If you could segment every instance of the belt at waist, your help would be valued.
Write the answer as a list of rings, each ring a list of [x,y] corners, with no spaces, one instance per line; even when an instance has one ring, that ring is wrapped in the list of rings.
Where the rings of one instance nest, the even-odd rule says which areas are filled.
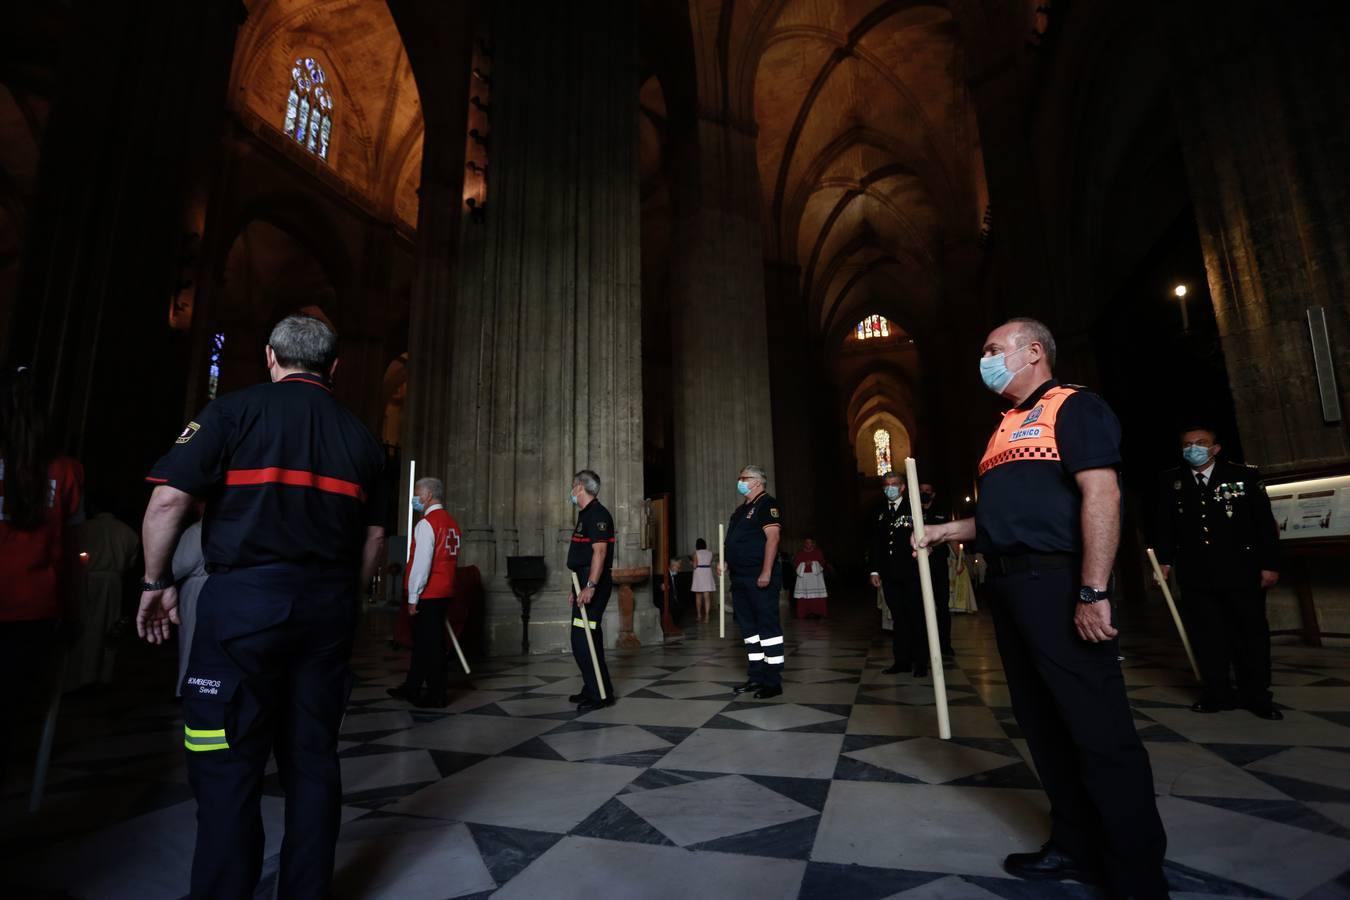
[[[996,574],[1009,575],[1039,569],[1069,569],[1077,567],[1081,560],[1081,555],[1070,553],[1026,553],[1011,555],[987,558],[989,571]]]
[[[699,565],[694,568],[701,569],[710,569],[712,565]]]

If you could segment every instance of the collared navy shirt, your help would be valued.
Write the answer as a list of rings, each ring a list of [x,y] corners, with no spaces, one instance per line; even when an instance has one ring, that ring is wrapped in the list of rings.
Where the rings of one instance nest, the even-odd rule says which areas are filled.
[[[731,515],[725,537],[727,564],[731,575],[740,577],[757,576],[761,573],[764,560],[764,552],[767,541],[766,527],[781,527],[781,515],[776,499],[766,493],[762,493],[755,500],[742,502]],[[775,566],[771,569],[772,577],[778,577],[779,567]]]
[[[586,581],[592,559],[594,544],[608,544],[601,580],[608,576],[613,567],[615,535],[614,522],[611,514],[597,499],[593,499],[578,515],[567,556],[567,567],[579,575],[582,582]]]
[[[1060,460],[1025,459],[1003,464],[988,471],[979,481],[979,500],[976,513],[978,551],[994,556],[1041,552],[1080,553],[1082,548],[1081,523],[1081,496],[1075,477],[1078,472],[1095,468],[1116,468],[1120,462],[1121,429],[1115,414],[1101,397],[1081,388],[1065,400],[1057,416],[1056,435]],[[1050,378],[1016,408],[1030,411],[1048,390],[1060,383]]]
[[[146,480],[169,485],[208,502],[202,530],[205,564],[213,570],[285,563],[316,565],[326,569],[359,569],[367,526],[382,525],[381,473],[385,454],[363,422],[336,400],[327,381],[320,376],[302,373],[228,394],[209,404],[184,430],[168,453],[155,464]]]

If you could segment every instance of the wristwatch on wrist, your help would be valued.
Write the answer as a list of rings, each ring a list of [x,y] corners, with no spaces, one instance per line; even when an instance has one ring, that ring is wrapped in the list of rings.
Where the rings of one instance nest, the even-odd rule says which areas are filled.
[[[596,587],[596,582],[592,581],[588,579],[586,582],[585,587],[589,589]]]
[[[174,582],[170,579],[158,580],[160,581],[149,582],[141,581],[141,593],[161,591],[173,586]]]
[[[1109,592],[1105,590],[1097,590],[1087,586],[1082,586],[1079,592],[1079,602],[1087,604],[1092,604],[1109,598]]]

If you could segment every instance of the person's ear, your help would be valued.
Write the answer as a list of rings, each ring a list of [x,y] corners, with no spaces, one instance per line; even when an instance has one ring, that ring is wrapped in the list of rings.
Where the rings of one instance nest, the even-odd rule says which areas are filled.
[[[1221,445],[1215,441],[1212,445],[1211,459],[1216,458],[1221,450]]]
[[[335,359],[329,369],[328,374],[328,379],[333,380],[341,359]]]
[[[265,359],[266,365],[269,371],[277,366],[277,362],[274,350],[270,345],[265,345]]]

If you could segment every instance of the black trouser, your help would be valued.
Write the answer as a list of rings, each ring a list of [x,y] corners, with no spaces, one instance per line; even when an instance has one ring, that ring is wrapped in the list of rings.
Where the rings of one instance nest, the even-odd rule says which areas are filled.
[[[445,638],[446,614],[449,598],[423,598],[419,599],[411,624],[412,628],[413,647],[409,671],[404,687],[415,695],[425,682],[428,696],[435,702],[440,702],[445,698],[447,673]]]
[[[892,642],[894,662],[896,666],[903,669],[913,666],[927,668],[929,664],[928,638],[922,600],[921,585],[917,579],[887,577],[882,576],[883,595],[893,619]]]
[[[1118,659],[1118,640],[1092,644],[1079,638],[1072,622],[1078,602],[1079,570],[1075,567],[1034,569],[1005,575],[991,571],[996,635],[1014,711],[1051,804],[1053,844],[1085,864],[1103,863],[1111,888],[1120,895],[1141,898],[1166,897],[1167,886],[1162,867],[1167,840],[1156,807],[1150,760],[1135,730]]]
[[[944,654],[950,655],[954,653],[951,642],[950,581],[948,573],[947,557],[930,559],[931,576],[940,651]]]
[[[212,574],[203,588],[183,696],[188,775],[198,802],[198,826],[191,882],[192,898],[252,898],[261,871],[264,836],[260,811],[261,791],[268,757],[274,753],[285,795],[285,826],[278,879],[278,896],[286,898],[326,898],[330,893],[341,800],[337,737],[350,684],[349,667],[355,610],[353,573],[331,573],[289,566],[270,566]]]
[[[586,609],[597,658],[607,699],[613,699],[615,695],[605,660],[603,631],[601,625],[603,615],[612,591],[612,581],[607,573],[596,587],[591,600]],[[600,702],[599,688],[585,635],[584,624],[579,608],[573,603],[571,608],[573,616],[571,635],[572,651],[584,682],[582,693],[588,701]],[[584,582],[586,575],[584,570],[578,577]]]
[[[1266,591],[1260,588],[1200,588],[1184,585],[1181,594],[1181,611],[1193,643],[1204,686],[1204,700],[1222,705],[1238,704],[1253,707],[1268,706],[1272,697],[1270,690],[1271,674],[1270,636],[1266,610]],[[1236,676],[1236,693],[1230,675],[1230,667]]]
[[[0,784],[4,784],[4,774],[11,764],[21,771],[25,768],[12,758],[18,743],[16,739],[20,726],[36,721],[32,712],[44,709],[52,688],[52,680],[55,676],[53,662],[58,640],[58,620],[53,619],[0,622],[0,740]]]
[[[758,575],[733,575],[731,581],[734,615],[746,649],[748,662],[748,681],[765,686],[780,687],[785,663],[784,641],[779,606],[781,579],[775,574],[766,588],[760,588],[757,583]]]

